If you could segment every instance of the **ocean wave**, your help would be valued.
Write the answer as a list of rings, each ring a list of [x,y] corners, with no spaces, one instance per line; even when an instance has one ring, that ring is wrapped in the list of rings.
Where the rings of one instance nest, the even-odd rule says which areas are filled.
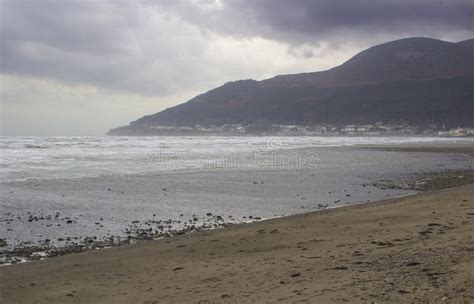
[[[48,149],[48,147],[46,146],[37,145],[33,144],[26,144],[25,143],[24,148],[29,149]]]
[[[274,145],[268,145],[276,141],[278,150],[326,147],[351,146],[362,144],[393,144],[414,143],[457,144],[474,144],[474,139],[463,138],[395,137],[280,137],[227,137],[223,136],[205,137],[173,137],[168,137],[17,137],[0,137],[1,160],[0,175],[13,169],[22,172],[21,177],[38,177],[45,178],[60,176],[67,178],[85,174],[95,176],[104,172],[117,174],[161,170],[171,170],[175,164],[178,169],[184,164],[181,160],[185,159],[186,168],[199,168],[211,161],[231,158],[237,156],[270,151],[274,151]]]

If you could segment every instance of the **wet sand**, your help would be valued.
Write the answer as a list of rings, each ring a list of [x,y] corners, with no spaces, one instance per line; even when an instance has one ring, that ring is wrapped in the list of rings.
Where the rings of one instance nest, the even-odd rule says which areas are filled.
[[[2,303],[212,303],[278,302],[291,303],[370,302],[473,303],[474,296],[474,184],[460,187],[419,194],[402,198],[287,217],[182,236],[139,244],[86,252],[0,268]]]
[[[418,145],[391,146],[387,146],[385,147],[365,145],[360,147],[370,148],[380,150],[399,152],[419,152],[442,153],[448,153],[461,154],[470,156],[474,156],[474,149],[472,145],[456,146],[427,146],[426,144],[422,146]]]
[[[17,256],[14,251],[12,259],[2,259],[2,250],[18,249],[29,253],[49,251],[57,247],[89,247],[91,241],[100,245],[119,244],[131,237],[135,239],[154,238],[171,230],[192,230],[194,226],[247,222],[251,218],[271,218],[324,209],[330,207],[373,201],[414,193],[413,189],[403,186],[434,171],[470,169],[474,164],[471,157],[449,154],[433,153],[391,152],[347,147],[319,147],[313,148],[281,150],[262,156],[258,162],[261,166],[242,166],[195,170],[184,170],[124,175],[110,175],[90,177],[12,181],[0,183],[0,224],[0,237],[9,245],[0,248],[0,263],[19,258],[32,258],[30,254]],[[317,156],[315,164],[306,162],[313,160],[312,156]],[[245,158],[236,154],[235,160]],[[219,215],[221,221],[211,220]]]

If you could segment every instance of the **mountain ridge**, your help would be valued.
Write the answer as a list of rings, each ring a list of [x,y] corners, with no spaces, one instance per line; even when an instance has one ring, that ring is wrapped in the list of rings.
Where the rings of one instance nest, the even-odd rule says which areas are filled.
[[[448,42],[430,38],[415,37],[397,40],[377,45],[360,52],[340,65],[325,71],[282,75],[259,81],[249,79],[230,82],[199,95],[182,104],[151,115],[144,116],[117,131],[111,130],[109,134],[124,132],[124,128],[133,128],[137,131],[159,125],[168,127],[219,126],[227,124],[255,124],[262,120],[269,124],[294,124],[311,125],[325,123],[344,125],[350,123],[373,123],[377,121],[422,125],[472,126],[474,95],[474,38],[458,42]],[[348,108],[352,109],[351,113],[346,112]]]
[[[352,83],[347,80],[334,86],[341,86],[355,84],[372,84],[386,81],[407,79],[406,77],[401,79],[399,75],[395,75],[391,74],[391,78],[380,78],[380,73],[373,73],[374,65],[380,64],[380,61],[385,60],[389,61],[388,56],[398,55],[398,63],[411,64],[410,58],[424,56],[423,52],[435,50],[442,46],[448,48],[453,48],[453,52],[449,54],[452,60],[456,60],[456,57],[466,58],[470,59],[467,66],[465,62],[456,62],[455,68],[463,71],[451,71],[443,78],[448,78],[458,76],[464,74],[468,71],[474,73],[474,55],[472,55],[471,44],[474,44],[474,39],[471,39],[458,42],[448,42],[431,38],[417,37],[412,37],[388,42],[371,47],[358,53],[340,65],[324,71],[303,73],[282,75],[278,75],[269,79],[262,80],[262,83],[270,83],[286,77],[304,77],[319,76],[328,77],[327,74],[330,73],[332,77],[337,77],[335,74],[344,69],[351,68],[354,64],[358,64],[369,57],[371,68],[368,72],[374,79],[371,81],[361,81],[357,82],[352,79]],[[431,72],[430,77],[421,77],[421,75],[412,75],[411,79],[428,79],[439,78],[433,76],[440,76],[438,71],[426,71]],[[392,51],[398,51],[398,54],[388,54],[383,52],[388,49]],[[305,82],[303,86],[317,85],[318,83]],[[424,63],[431,66],[437,62],[429,61]],[[330,86],[326,81],[322,86]],[[406,47],[412,48],[410,54]],[[374,62],[374,57],[379,57],[377,61]],[[381,66],[374,66],[380,70]],[[436,49],[433,44],[437,45]],[[360,77],[362,75],[355,75]]]

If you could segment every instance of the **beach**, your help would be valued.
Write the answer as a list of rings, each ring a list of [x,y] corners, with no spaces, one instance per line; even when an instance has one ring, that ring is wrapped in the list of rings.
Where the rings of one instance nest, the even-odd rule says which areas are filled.
[[[431,173],[473,168],[472,157],[456,150],[439,153],[408,151],[392,151],[356,147],[353,143],[370,142],[365,138],[213,138],[116,138],[98,137],[94,138],[77,138],[11,139],[4,150],[6,166],[1,168],[0,195],[0,265],[32,260],[95,248],[113,246],[204,229],[209,229],[230,225],[380,200],[416,193],[410,183]],[[374,142],[422,142],[442,143],[444,139],[414,138],[377,138]],[[453,145],[451,138],[445,145]]]
[[[460,187],[425,193],[384,201],[297,215],[137,244],[86,252],[0,268],[2,280],[2,299],[4,303],[186,303],[246,302],[267,303],[280,301],[285,303],[372,302],[471,303],[474,299],[474,184]]]
[[[155,230],[162,221],[135,221],[135,230],[127,230],[128,237],[119,243],[108,242],[86,236],[64,247],[55,247],[54,238],[50,244],[40,240],[41,246],[10,247],[3,245],[4,254],[13,265],[0,266],[0,303],[267,303],[400,302],[433,303],[471,303],[474,299],[474,180],[472,165],[473,148],[468,146],[400,146],[314,148],[283,150],[272,155],[297,155],[299,160],[316,152],[319,158],[317,167],[294,167],[229,168],[142,174],[2,182],[3,202],[15,208],[15,202],[26,204],[21,212],[32,210],[26,202],[36,202],[38,210],[29,214],[26,226],[21,213],[3,220],[10,232],[23,237],[15,227],[23,227],[23,235],[42,227],[48,227],[43,237],[50,237],[51,232],[82,236],[88,227],[93,227],[100,210],[121,210],[118,215],[130,213],[139,218],[141,214],[155,217],[152,208],[179,208],[178,202],[185,202],[203,214],[186,221],[183,230]],[[73,207],[78,217],[48,216],[46,212],[61,205]],[[216,211],[217,205],[238,217],[226,216]],[[130,198],[145,198],[130,206]],[[147,204],[145,200],[163,202],[170,204]],[[169,221],[170,227],[180,221]],[[18,263],[23,256],[28,262]],[[96,203],[84,204],[93,198]]]
[[[0,73],[0,304],[83,304],[340,303],[433,303],[474,304],[474,5],[473,1],[348,1],[333,4],[329,1],[256,0],[122,1],[24,1],[0,0],[2,56]]]

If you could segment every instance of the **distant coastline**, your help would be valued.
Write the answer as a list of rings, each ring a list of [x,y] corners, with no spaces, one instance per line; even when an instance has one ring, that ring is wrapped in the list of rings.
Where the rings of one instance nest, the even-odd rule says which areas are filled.
[[[257,135],[266,136],[365,136],[369,137],[382,136],[421,136],[444,137],[474,137],[474,128],[460,127],[451,128],[441,127],[434,125],[427,127],[419,127],[408,125],[401,125],[385,124],[379,122],[372,124],[361,124],[335,125],[324,124],[320,125],[291,125],[273,124],[264,126],[252,124],[227,124],[220,126],[212,126],[206,127],[198,125],[190,127],[185,126],[179,127],[156,125],[133,125],[118,127],[110,130],[106,135],[117,136],[177,136],[181,135],[186,136],[211,135],[236,136],[241,136],[248,135],[253,136]]]
[[[232,81],[198,95],[187,101],[159,112],[139,118],[129,124],[109,131],[109,135],[197,135],[214,134],[235,135],[250,134],[354,136],[404,136],[415,135],[438,136],[474,136],[474,97],[472,89],[474,81],[474,39],[454,43],[429,38],[413,37],[387,42],[364,50],[340,65],[324,71],[277,76],[259,81],[251,79]]]

